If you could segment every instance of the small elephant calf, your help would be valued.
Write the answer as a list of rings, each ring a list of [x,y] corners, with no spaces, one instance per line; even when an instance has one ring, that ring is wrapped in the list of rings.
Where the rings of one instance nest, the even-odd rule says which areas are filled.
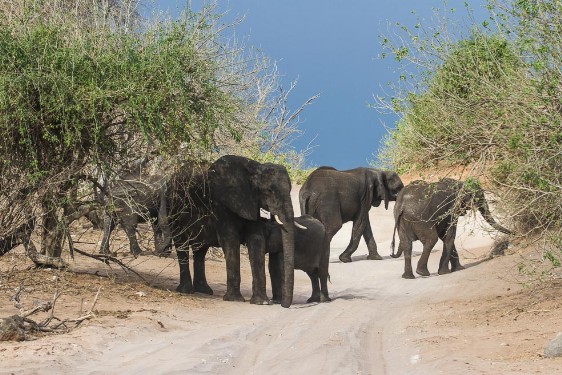
[[[327,285],[327,281],[329,277],[328,270],[328,264],[324,264],[323,259],[329,259],[329,242],[327,242],[325,227],[320,221],[308,215],[295,218],[295,222],[306,228],[306,230],[296,226],[295,239],[295,250],[294,268],[299,269],[307,273],[311,280],[312,288],[312,294],[307,302],[327,302],[331,301],[328,292]],[[266,226],[266,250],[269,254],[269,270],[271,279],[272,291],[272,303],[281,303],[281,292],[283,269],[283,257],[281,237],[281,228],[277,225],[269,222]]]

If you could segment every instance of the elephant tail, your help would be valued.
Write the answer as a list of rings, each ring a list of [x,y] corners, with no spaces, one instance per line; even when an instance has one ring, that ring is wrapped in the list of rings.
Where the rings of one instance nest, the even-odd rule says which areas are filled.
[[[401,253],[395,254],[395,235],[403,213],[403,211],[401,208],[400,211],[396,219],[396,220],[393,232],[393,238],[391,244],[391,257],[396,258],[400,257],[401,255]]]
[[[313,216],[316,210],[317,196],[318,195],[314,194],[305,193],[301,195],[299,200],[300,202],[301,215],[309,215]]]

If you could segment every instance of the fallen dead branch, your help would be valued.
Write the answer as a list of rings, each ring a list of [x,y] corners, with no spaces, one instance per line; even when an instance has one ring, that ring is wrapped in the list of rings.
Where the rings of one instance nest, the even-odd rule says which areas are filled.
[[[4,319],[0,319],[0,341],[22,341],[28,339],[27,332],[60,333],[67,333],[76,328],[84,321],[96,316],[92,313],[100,296],[101,284],[99,287],[89,310],[77,318],[73,318],[61,319],[55,316],[55,310],[56,302],[62,294],[57,288],[51,301],[38,301],[33,308],[26,310],[20,299],[23,289],[23,284],[20,284],[16,292],[10,299],[20,311],[20,314]],[[49,313],[48,317],[39,323],[30,317],[40,312]]]
[[[133,269],[124,264],[123,262],[116,258],[108,255],[102,254],[91,254],[84,251],[78,249],[74,246],[74,251],[80,254],[100,261],[106,264],[109,264],[109,262],[113,262],[119,265],[125,272],[129,271],[137,276],[146,283],[149,284],[148,281]]]

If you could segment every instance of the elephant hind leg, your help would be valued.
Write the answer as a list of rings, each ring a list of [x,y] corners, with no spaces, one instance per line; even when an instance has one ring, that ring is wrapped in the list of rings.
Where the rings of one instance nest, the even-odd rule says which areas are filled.
[[[398,249],[398,253],[404,253],[404,260],[405,264],[404,269],[404,273],[402,274],[402,278],[409,279],[415,279],[415,275],[413,274],[411,261],[412,253],[412,241],[408,239],[404,238],[400,238],[399,248]]]
[[[365,221],[360,219],[356,219],[358,220],[353,221],[352,234],[350,242],[345,250],[340,254],[339,258],[341,262],[347,263],[352,262],[351,256],[357,249],[361,238],[365,229]]]
[[[425,237],[422,241],[423,247],[423,251],[417,265],[416,273],[422,276],[431,276],[427,266],[428,261],[431,251],[437,242],[438,238],[437,234],[431,231],[430,235]]]
[[[312,292],[311,297],[306,301],[309,303],[317,302],[321,302],[321,295],[319,279],[319,274],[318,269],[316,269],[312,272],[307,272],[308,275],[311,281],[312,288]]]

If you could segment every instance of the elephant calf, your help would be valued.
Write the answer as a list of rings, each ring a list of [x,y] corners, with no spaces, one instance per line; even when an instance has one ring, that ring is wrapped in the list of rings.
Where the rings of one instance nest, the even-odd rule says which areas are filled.
[[[440,238],[443,242],[443,251],[439,265],[439,274],[449,273],[449,262],[451,262],[451,271],[462,268],[459,262],[454,242],[456,233],[458,218],[473,208],[477,209],[491,226],[502,233],[511,234],[509,230],[501,226],[493,219],[483,192],[478,183],[466,183],[448,178],[444,178],[432,184],[424,181],[414,181],[404,188],[398,195],[394,209],[395,223],[392,245],[392,257],[397,258],[404,252],[405,266],[402,278],[415,279],[411,266],[412,242],[420,239],[423,245],[423,251],[418,263],[416,273],[423,276],[431,275],[426,267],[431,250]],[[400,242],[397,254],[394,253],[394,236],[398,229]]]
[[[326,267],[322,267],[321,262],[322,255],[329,256],[329,242],[327,242],[326,233],[324,226],[320,221],[308,215],[295,218],[295,222],[306,229],[296,226],[295,243],[294,268],[306,272],[310,278],[312,286],[312,294],[307,302],[327,302],[331,301],[327,290],[328,271]],[[266,251],[269,252],[269,268],[273,295],[272,303],[281,303],[281,290],[283,259],[281,236],[281,228],[273,223],[268,223],[266,226]]]

